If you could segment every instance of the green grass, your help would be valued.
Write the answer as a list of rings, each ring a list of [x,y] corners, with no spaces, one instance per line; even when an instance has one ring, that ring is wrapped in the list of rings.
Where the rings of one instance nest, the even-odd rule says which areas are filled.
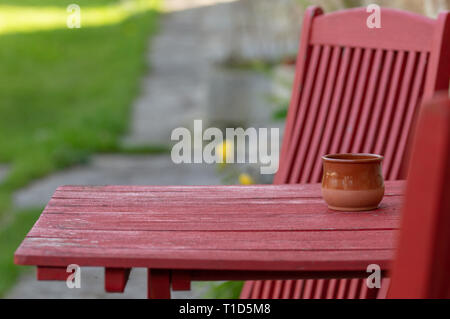
[[[201,284],[209,286],[208,291],[201,297],[207,299],[238,299],[242,290],[244,283],[243,281],[227,281],[222,283],[214,282],[205,282]]]
[[[27,267],[19,266],[14,265],[12,258],[14,252],[21,242],[26,234],[32,226],[38,217],[42,209],[31,209],[28,210],[17,212],[13,219],[12,217],[9,222],[0,229],[0,297],[13,285],[21,271],[28,269]]]
[[[0,185],[0,209],[10,206],[5,201],[11,192],[25,185],[31,180],[83,160],[94,151],[114,151],[120,149],[118,141],[127,128],[131,103],[138,91],[138,80],[146,68],[144,56],[149,33],[155,30],[156,11],[150,10],[131,17],[119,23],[100,27],[89,27],[78,29],[61,29],[24,33],[7,33],[0,36],[0,144],[0,162],[9,163],[12,170],[5,182]],[[77,2],[83,9],[83,4],[91,2],[86,0]],[[99,3],[110,3],[113,1],[95,1]]]
[[[127,6],[118,1],[96,0],[76,0],[81,9],[82,16],[81,29],[68,29],[65,24],[67,4],[75,3],[71,0],[40,1],[18,0],[10,1],[0,0],[0,62],[0,163],[7,163],[11,170],[0,186],[0,295],[10,286],[17,274],[17,269],[12,262],[13,253],[37,216],[37,212],[18,214],[12,211],[11,198],[13,192],[26,185],[32,180],[73,164],[83,162],[94,152],[153,153],[167,151],[163,146],[152,146],[141,148],[123,148],[118,141],[128,128],[130,108],[139,88],[139,79],[146,70],[145,52],[147,48],[149,36],[157,30],[158,0],[140,0],[136,6]],[[15,18],[24,10],[31,14],[25,25]],[[45,17],[45,25],[41,28],[42,17]]]

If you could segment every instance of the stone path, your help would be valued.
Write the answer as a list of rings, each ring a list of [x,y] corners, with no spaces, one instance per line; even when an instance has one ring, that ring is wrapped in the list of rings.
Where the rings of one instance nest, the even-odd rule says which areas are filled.
[[[220,184],[221,180],[217,173],[215,166],[203,164],[181,165],[174,164],[171,160],[170,155],[97,155],[93,157],[88,165],[74,167],[52,175],[37,181],[25,188],[17,192],[14,196],[14,203],[19,207],[45,206],[56,188],[61,185],[106,185],[108,184],[123,185],[215,185]]]
[[[170,144],[170,132],[177,127],[192,127],[194,119],[202,119],[208,124],[221,125],[268,126],[273,106],[268,102],[267,95],[274,90],[272,80],[261,74],[242,70],[229,70],[219,65],[232,55],[254,57],[256,51],[241,43],[248,43],[249,32],[243,32],[240,21],[246,9],[249,15],[255,3],[275,3],[267,0],[245,0],[237,2],[230,0],[166,0],[166,6],[169,12],[163,16],[160,32],[153,40],[148,56],[151,72],[143,79],[141,93],[135,104],[130,133],[122,141],[128,145]],[[114,184],[198,185],[221,184],[221,178],[216,171],[216,167],[196,164],[179,166],[172,163],[169,155],[152,156],[148,155],[95,155],[87,165],[74,167],[39,180],[14,194],[14,204],[18,207],[44,206],[57,186],[65,184],[89,184],[93,185]],[[142,269],[133,270],[125,294],[106,294],[103,289],[103,270],[99,268],[82,268],[82,289],[68,289],[64,282],[39,282],[35,280],[34,270],[23,275],[16,286],[8,293],[7,298],[142,298],[146,296],[146,271]],[[173,298],[185,298],[200,297],[204,291],[204,285],[194,285],[192,292],[175,292]],[[268,53],[262,49],[263,57]]]
[[[178,126],[191,127],[194,119],[210,120],[214,125],[218,121],[228,124],[268,124],[271,111],[266,98],[271,86],[271,80],[259,73],[235,70],[226,70],[218,65],[229,59],[253,59],[257,58],[276,59],[285,54],[296,52],[299,25],[290,20],[298,21],[299,13],[292,9],[294,0],[280,0],[276,2],[264,0],[245,0],[239,1],[221,0],[167,0],[166,5],[169,10],[181,10],[167,14],[161,25],[161,33],[153,39],[149,53],[151,64],[151,74],[143,82],[142,94],[134,105],[133,124],[130,134],[124,139],[125,143],[133,145],[146,144],[167,144],[172,130]]]

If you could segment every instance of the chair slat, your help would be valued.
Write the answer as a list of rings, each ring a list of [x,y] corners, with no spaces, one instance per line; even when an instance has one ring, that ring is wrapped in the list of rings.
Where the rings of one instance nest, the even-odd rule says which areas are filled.
[[[328,284],[328,288],[326,294],[326,299],[336,299],[337,297],[337,291],[338,293],[337,284],[337,279],[330,279]]]
[[[304,124],[304,129],[302,133],[301,142],[296,153],[296,157],[299,159],[304,159],[309,148],[310,142],[315,124],[317,119],[323,91],[324,89],[326,77],[328,70],[331,48],[328,46],[324,46],[320,66],[318,71],[318,75],[315,80],[317,84],[316,85],[312,101],[307,107],[309,108],[308,119]],[[306,173],[304,169],[304,161],[296,161],[291,174],[295,180],[300,180],[301,183]]]
[[[335,127],[337,124],[337,120],[340,109],[341,101],[343,100],[343,96],[345,92],[346,85],[345,84],[349,73],[352,54],[352,48],[343,48],[342,58],[340,63],[336,85],[336,89],[334,90],[332,103],[330,107],[329,113],[323,136],[320,142],[320,147],[319,154],[325,154],[329,153],[332,138]],[[316,181],[320,181],[321,177],[322,167],[321,161],[315,161],[315,165],[312,177],[310,182]]]
[[[302,299],[313,299],[314,295],[315,288],[317,281],[317,280],[312,279],[309,279],[305,280],[303,292]]]
[[[345,299],[347,296],[350,286],[350,279],[341,279],[338,281],[337,290],[337,294],[336,299]]]
[[[249,299],[251,296],[252,292],[255,282],[256,281],[246,281],[241,291],[239,299]]]
[[[305,163],[304,167],[303,180],[310,181],[313,173],[313,168],[318,159],[321,155],[319,152],[319,145],[323,135],[328,117],[331,101],[335,86],[338,70],[341,54],[342,56],[342,48],[333,46],[331,56],[332,54],[330,65],[327,71],[327,78],[324,90],[324,95],[321,102],[318,116],[315,122],[314,131],[311,137],[311,143],[309,147],[305,152]]]
[[[404,175],[401,170],[404,157],[407,158],[405,155],[408,138],[410,135],[411,128],[414,127],[413,120],[416,116],[418,112],[418,106],[420,102],[420,98],[423,92],[424,83],[427,63],[429,54],[425,52],[421,52],[419,58],[417,70],[414,76],[414,82],[411,93],[410,99],[403,122],[403,128],[400,134],[399,140],[394,151],[395,155],[391,156],[392,162],[390,172],[386,179],[394,180],[403,178]]]
[[[361,69],[358,75],[357,84],[355,94],[352,100],[352,105],[350,111],[349,116],[346,123],[344,127],[343,136],[343,140],[342,145],[340,148],[340,152],[346,153],[350,152],[351,148],[351,144],[354,138],[357,126],[359,113],[361,109],[369,77],[369,73],[371,68],[372,58],[372,54],[373,50],[366,49],[363,56]]]
[[[317,287],[315,291],[314,298],[315,299],[326,299],[327,297],[328,286],[329,286],[331,280],[319,279],[317,281]]]
[[[386,148],[384,152],[385,157],[383,165],[385,166],[385,176],[390,176],[391,166],[394,157],[395,157],[397,142],[402,129],[405,115],[411,93],[412,86],[415,78],[415,69],[417,65],[417,60],[418,54],[414,52],[408,53],[408,55],[403,79],[398,101],[395,105],[395,109],[393,111],[393,115],[389,130],[389,137],[386,142]]]
[[[394,73],[390,85],[390,89],[386,105],[384,107],[383,112],[381,116],[381,120],[380,127],[375,146],[375,153],[382,154],[385,146],[385,143],[389,133],[391,124],[393,111],[395,107],[398,100],[399,93],[399,89],[401,86],[401,81],[403,77],[407,52],[403,51],[399,51],[397,55],[394,68]],[[386,165],[382,167],[386,170]]]
[[[348,80],[346,82],[346,89],[343,101],[342,101],[340,106],[340,110],[338,114],[338,123],[333,135],[330,153],[336,153],[339,151],[343,136],[346,128],[345,126],[347,121],[350,108],[354,95],[357,79],[357,75],[359,70],[361,57],[362,57],[363,49],[361,48],[356,48],[352,59],[350,72]]]
[[[253,289],[251,295],[251,299],[260,299],[261,297],[262,289],[264,281],[254,281]]]
[[[346,297],[346,299],[359,299],[360,295],[361,288],[363,284],[364,280],[358,279],[350,279],[350,281],[348,293]]]
[[[395,62],[396,52],[391,50],[387,51],[385,61],[382,67],[382,74],[380,86],[376,96],[374,108],[372,112],[371,119],[367,131],[367,137],[364,144],[363,152],[368,153],[373,153],[375,150],[375,144],[377,136],[380,120],[387,100],[389,89],[390,80],[393,72],[393,67]]]
[[[303,287],[304,287],[305,280],[296,280],[295,285],[294,292],[292,298],[295,299],[300,299],[302,295],[303,291]]]
[[[273,291],[272,296],[269,296],[269,298],[278,299],[282,298],[282,292],[284,284],[284,281],[282,280],[276,280],[274,283],[273,287]]]
[[[273,280],[267,280],[263,282],[263,286],[261,298],[263,299],[267,299],[271,298],[273,290],[274,282]]]
[[[369,79],[367,97],[366,95],[364,106],[362,107],[361,114],[357,127],[355,130],[355,140],[351,151],[355,153],[362,152],[363,147],[363,142],[367,129],[367,125],[371,116],[374,104],[379,82],[382,69],[384,54],[384,50],[378,49],[376,51],[372,69],[371,74]]]
[[[291,299],[292,297],[291,291],[292,293],[295,287],[295,280],[286,280],[284,284],[284,286],[282,290],[282,299]]]
[[[299,141],[300,141],[304,121],[307,117],[307,113],[308,109],[306,106],[310,103],[317,73],[321,48],[320,46],[314,46],[312,50],[312,55],[310,64],[308,68],[305,83],[302,87],[303,93],[301,97],[299,113],[294,126],[294,130],[291,136],[291,140],[289,149],[287,152],[287,159],[288,159],[283,171],[277,172],[282,175],[281,179],[284,180],[290,176],[291,172],[291,166],[295,159]]]

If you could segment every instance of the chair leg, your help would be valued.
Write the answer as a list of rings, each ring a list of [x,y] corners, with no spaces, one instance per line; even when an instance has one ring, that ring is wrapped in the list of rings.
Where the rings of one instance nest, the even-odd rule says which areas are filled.
[[[105,291],[112,293],[123,293],[128,280],[131,269],[129,268],[110,268],[106,267],[105,270]]]
[[[170,286],[170,270],[154,269],[148,269],[148,299],[171,299]]]
[[[172,290],[175,291],[187,291],[191,290],[191,285],[190,274],[188,271],[180,270],[175,270],[177,271],[172,271],[171,276],[171,280]]]

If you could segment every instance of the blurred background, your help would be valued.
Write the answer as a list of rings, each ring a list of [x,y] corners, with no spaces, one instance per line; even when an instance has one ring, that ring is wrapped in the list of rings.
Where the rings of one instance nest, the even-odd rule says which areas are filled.
[[[282,131],[289,101],[302,16],[306,7],[312,4],[321,5],[326,12],[376,3],[388,7],[403,9],[434,17],[441,10],[450,9],[450,0],[239,0],[39,0],[0,0],[0,298],[142,298],[146,296],[146,272],[140,268],[133,272],[124,295],[108,295],[103,292],[103,274],[101,269],[82,270],[82,289],[68,289],[64,282],[36,282],[34,269],[14,266],[13,253],[35,221],[57,186],[65,184],[177,184],[186,185],[271,183],[272,176],[261,176],[257,165],[233,165],[173,164],[170,158],[170,132],[177,127],[192,127],[194,119],[202,119],[205,127],[278,127]],[[173,294],[178,298],[201,297],[237,297],[242,283],[196,283],[192,292]],[[233,146],[225,143],[221,151],[226,152]]]

